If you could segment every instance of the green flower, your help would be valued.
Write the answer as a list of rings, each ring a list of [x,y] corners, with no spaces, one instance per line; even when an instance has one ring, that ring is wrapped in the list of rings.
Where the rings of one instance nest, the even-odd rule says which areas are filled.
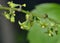
[[[23,7],[26,7],[26,4],[22,4]]]
[[[15,22],[15,20],[14,16],[11,16],[10,20],[11,22]]]
[[[10,19],[10,15],[6,12],[4,12],[4,16],[8,19]]]
[[[21,29],[28,30],[29,30],[31,26],[30,23],[31,22],[26,21],[22,23],[19,21],[18,22],[21,27]]]
[[[8,5],[12,8],[19,6],[21,5],[13,3],[13,1],[9,2],[8,1]]]

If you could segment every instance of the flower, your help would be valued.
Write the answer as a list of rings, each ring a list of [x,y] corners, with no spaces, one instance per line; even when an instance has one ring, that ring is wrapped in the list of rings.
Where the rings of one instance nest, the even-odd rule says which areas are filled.
[[[26,7],[26,4],[22,4],[23,7]]]

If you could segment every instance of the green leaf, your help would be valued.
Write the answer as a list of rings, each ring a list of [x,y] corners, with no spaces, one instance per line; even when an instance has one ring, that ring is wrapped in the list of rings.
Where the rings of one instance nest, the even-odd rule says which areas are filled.
[[[46,14],[49,16],[47,17],[49,17],[59,22],[60,22],[59,18],[60,20],[60,5],[59,4],[51,3],[46,3],[38,5],[35,7],[37,8],[31,11],[33,14],[33,15],[41,17],[39,16]]]
[[[31,43],[60,43],[60,27],[58,27],[58,35],[54,35],[53,37],[49,37],[48,34],[44,33],[45,29],[42,29],[39,24],[40,23],[34,22],[34,24],[29,31],[28,35],[28,39],[30,42]],[[53,19],[58,22],[60,22],[60,5],[59,4],[51,3],[43,3],[45,4],[41,4],[35,7],[37,8],[31,11],[31,13],[34,13],[32,14],[38,17],[41,17],[41,15],[47,14],[49,18]]]
[[[39,24],[35,22],[34,24],[29,31],[28,36],[28,40],[29,38],[30,43],[57,43],[59,41],[60,43],[60,37],[59,39],[60,35],[59,36],[60,33],[60,31],[58,35],[51,37],[47,36],[49,35],[44,33],[45,30],[41,28]],[[60,30],[59,27],[58,29]]]

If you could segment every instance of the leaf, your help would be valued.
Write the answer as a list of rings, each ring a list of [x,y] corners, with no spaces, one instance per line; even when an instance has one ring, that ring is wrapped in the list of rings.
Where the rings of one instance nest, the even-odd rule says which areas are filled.
[[[60,43],[60,27],[58,27],[58,35],[52,36],[54,37],[49,37],[47,33],[46,35],[44,32],[45,30],[40,27],[39,24],[40,23],[34,22],[34,24],[29,31],[28,35],[28,39],[30,42],[31,43]],[[33,10],[30,12],[34,14],[33,15],[40,17],[42,15],[47,14],[49,18],[51,18],[58,22],[60,22],[60,5],[59,4],[51,3],[43,3],[45,4],[41,4],[35,7],[37,8]]]
[[[31,11],[33,14],[33,15],[41,17],[39,16],[46,14],[49,16],[47,17],[49,17],[59,22],[60,22],[59,17],[60,19],[60,5],[59,4],[51,3],[46,3],[38,5],[35,7],[37,8]]]
[[[30,43],[57,43],[59,41],[60,43],[60,38],[59,40],[60,35],[55,36],[51,37],[50,37],[46,34],[45,34],[43,29],[37,24],[39,23],[34,23],[34,24],[29,31],[28,36],[28,40],[29,38]]]

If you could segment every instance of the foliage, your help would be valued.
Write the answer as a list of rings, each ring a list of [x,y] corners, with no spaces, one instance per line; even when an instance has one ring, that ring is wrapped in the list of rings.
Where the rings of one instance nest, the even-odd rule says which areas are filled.
[[[35,7],[37,8],[32,11],[31,12],[31,13],[35,13],[35,16],[40,17],[40,21],[39,22],[35,21],[37,22],[34,22],[34,24],[29,31],[28,36],[28,40],[29,38],[30,43],[60,43],[60,37],[59,39],[60,35],[60,31],[58,30],[60,30],[60,26],[58,25],[60,25],[59,21],[60,23],[59,17],[60,19],[59,15],[60,17],[60,5],[53,3],[44,3],[46,4],[42,4]],[[49,36],[50,36],[50,37],[49,38]]]
[[[59,32],[60,28],[60,19],[59,21],[60,17],[60,5],[55,3],[46,3],[38,5],[37,5],[35,9],[30,12],[28,11],[23,10],[22,7],[26,7],[26,4],[20,5],[21,4],[16,4],[11,1],[12,2],[8,2],[9,7],[5,7],[1,6],[0,9],[8,10],[9,11],[5,11],[3,15],[9,20],[12,22],[15,22],[15,15],[16,17],[15,11],[17,11],[22,12],[26,14],[26,22],[25,20],[22,24],[19,20],[18,22],[21,27],[21,29],[29,31],[28,33],[28,37],[27,37],[30,42],[31,43],[60,43],[60,37],[59,39],[60,35],[60,30]],[[19,6],[19,8],[15,8],[18,6]]]

